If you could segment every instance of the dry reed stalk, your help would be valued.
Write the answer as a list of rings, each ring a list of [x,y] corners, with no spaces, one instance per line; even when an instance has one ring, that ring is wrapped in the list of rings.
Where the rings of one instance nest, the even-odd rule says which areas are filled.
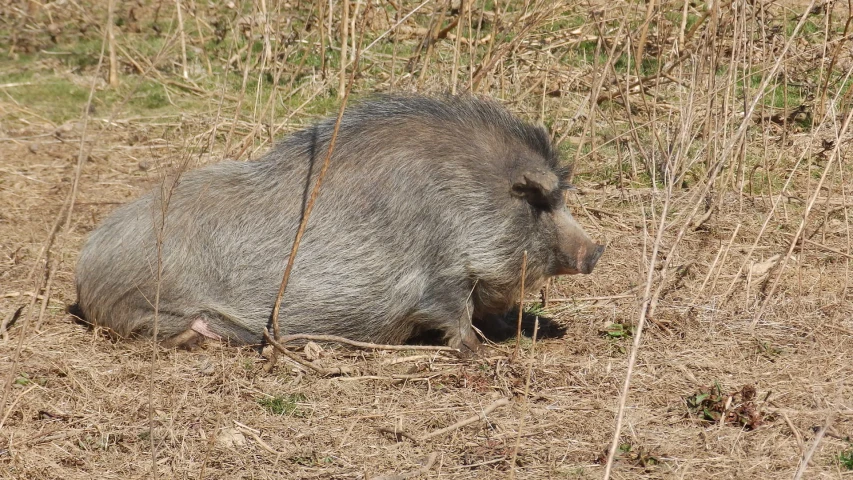
[[[451,74],[451,94],[456,95],[457,91],[458,77],[461,55],[461,28],[463,23],[461,19],[466,12],[466,9],[471,9],[470,0],[461,0],[460,5],[460,9],[457,15],[456,24],[456,36],[455,40],[453,62]]]
[[[728,298],[732,293],[736,285],[740,280],[741,276],[769,225],[779,204],[785,206],[786,195],[777,195],[771,205],[770,211],[766,216],[764,221],[758,233],[744,259],[737,273],[723,296]],[[790,170],[790,172],[783,186],[780,191],[784,193],[793,182],[795,174],[808,155],[808,150],[803,150],[799,156],[796,163]],[[847,77],[848,79],[853,71],[847,71]],[[853,90],[848,90],[846,95],[850,95]],[[791,241],[796,242],[799,234]],[[839,103],[844,104],[844,100]],[[848,116],[847,121],[850,121]]]
[[[205,36],[202,27],[202,22],[208,30],[212,30],[211,26],[202,20],[198,14],[198,8],[194,0],[190,0],[192,15],[196,25],[196,30],[198,37],[198,45],[205,45]],[[205,61],[205,65],[208,75],[213,75],[213,70],[209,55],[206,49],[202,48],[200,52]]]
[[[161,183],[159,203],[160,207],[159,212],[151,212],[159,216],[152,219],[156,236],[156,256],[155,285],[153,325],[151,348],[151,360],[148,375],[148,409],[149,444],[151,456],[151,477],[157,479],[159,475],[157,460],[157,446],[155,430],[156,424],[155,414],[156,386],[155,375],[158,365],[160,344],[159,343],[160,300],[163,270],[163,245],[165,240],[167,212],[173,190],[177,186],[180,174],[185,171],[187,165],[183,164],[177,170],[177,177],[167,185],[168,180],[164,177]]]
[[[524,307],[525,283],[527,264],[527,251],[525,250],[522,257],[520,286],[519,309],[517,319],[517,335],[513,357],[517,356],[519,351],[521,335],[523,311]]]
[[[49,271],[47,278],[41,305],[35,326],[35,330],[38,331],[41,329],[43,319],[50,299],[53,282],[58,268],[62,261],[58,262],[53,262],[53,264]]]
[[[686,219],[675,238],[660,269],[665,272],[674,257],[674,253],[703,203],[704,199],[733,151],[741,146],[748,126],[752,121],[752,115],[761,99],[761,95],[756,95],[745,110],[745,114],[738,129],[724,148],[720,159],[709,173],[708,179],[698,195],[694,196],[697,200],[693,202],[693,206]],[[758,89],[759,92],[764,92],[780,66],[795,38],[805,22],[811,7],[809,7],[801,18],[790,37],[781,51],[769,72],[764,78]],[[662,289],[662,285],[655,291],[654,304]],[[816,0],[811,0],[812,8]]]
[[[210,454],[216,442],[216,437],[215,433],[219,430],[222,420],[222,413],[217,413],[216,417],[216,421],[215,425],[213,429],[213,434],[210,434],[208,438],[207,437],[206,447],[204,451],[204,455],[202,459],[201,468],[199,469],[198,480],[202,480],[205,478],[204,475],[210,456]]]
[[[231,127],[226,138],[225,146],[224,150],[226,155],[230,152],[233,135],[234,135],[245,97],[248,79],[251,63],[249,59],[251,52],[247,50],[246,60],[243,69],[243,76],[240,90],[235,108],[234,116],[231,123]]]
[[[644,322],[647,314],[647,309],[657,298],[649,298],[653,281],[653,270],[650,266],[646,283],[646,291],[634,340],[634,345],[629,359],[625,382],[620,397],[616,428],[611,445],[604,477],[609,478],[616,452],[631,378]],[[714,182],[724,163],[734,149],[740,146],[748,124],[751,122],[752,114],[760,100],[761,96],[757,95],[752,102],[746,105],[744,118],[734,135],[724,148],[722,158],[711,170],[708,180],[701,191],[700,199],[705,197],[707,191]],[[769,73],[764,79],[758,89],[759,92],[764,92],[801,28],[814,4],[813,0],[801,17],[793,32],[775,61]],[[674,252],[702,202],[694,202],[694,208],[678,233],[667,255],[661,268],[665,271],[669,263],[674,257]],[[651,265],[655,264],[670,198],[672,186],[670,182],[668,189],[659,226],[658,235],[653,246],[652,260]],[[662,286],[657,289],[656,296],[661,292]]]
[[[835,146],[824,168],[820,178],[808,203],[805,209],[801,220],[796,232],[792,237],[786,252],[783,256],[780,263],[776,268],[776,274],[757,311],[750,325],[751,329],[755,327],[762,316],[780,281],[783,272],[793,251],[797,244],[800,237],[803,233],[810,214],[826,180],[835,160],[840,157],[840,147],[842,143],[842,139],[846,134],[853,116],[853,109],[846,117],[842,126],[836,137]]]
[[[644,50],[647,40],[649,27],[652,20],[652,15],[655,10],[656,4],[656,0],[651,0],[647,2],[646,9],[645,18],[640,28],[640,35],[638,43],[637,41],[636,61],[633,63],[638,76],[639,77],[641,73],[640,68],[642,62],[644,58]]]
[[[263,25],[262,35],[263,45],[263,60],[264,64],[271,62],[274,58],[271,44],[270,35],[271,31],[270,22],[271,17],[267,9],[266,0],[259,0],[258,4],[260,8],[260,13],[263,19],[264,24]],[[277,85],[276,81],[273,85]],[[263,66],[260,70],[263,71]]]
[[[108,0],[108,12],[106,29],[107,33],[109,56],[109,83],[112,87],[116,87],[119,83],[117,61],[115,48],[114,21],[115,0]]]
[[[324,0],[317,0],[317,10],[318,32],[320,39],[320,71],[321,79],[326,80],[326,38],[324,24],[325,20],[324,9],[325,4]]]
[[[278,90],[274,85],[278,85],[287,63],[281,62],[275,70],[273,77],[272,87],[266,102],[261,109],[257,109],[257,102],[259,102],[262,90],[262,76],[259,76],[256,92],[256,107],[253,113],[260,111],[253,123],[251,131],[246,135],[241,143],[240,149],[234,157],[239,160],[252,144],[257,134],[258,130],[262,125],[262,119],[269,114],[269,143],[273,144],[275,130],[272,126],[274,123],[274,113]],[[277,57],[279,47],[277,44],[275,54],[271,52],[269,56],[270,59]],[[266,56],[261,59],[262,70],[267,61]]]
[[[831,410],[823,426],[818,431],[808,451],[805,452],[801,457],[800,463],[796,472],[793,478],[795,480],[801,480],[810,463],[811,459],[816,451],[827,431],[833,423],[836,414],[835,410]]]
[[[178,23],[178,34],[180,39],[182,67],[182,75],[184,79],[189,79],[187,62],[186,45],[186,38],[182,13],[181,0],[175,0]]]
[[[587,136],[592,136],[593,128],[596,112],[597,99],[602,88],[607,75],[607,71],[611,69],[611,65],[615,60],[616,56],[615,53],[617,46],[616,41],[611,45],[607,55],[605,65],[600,68],[597,62],[599,50],[601,47],[602,29],[596,22],[596,28],[599,28],[600,35],[596,48],[594,59],[595,64],[592,72],[593,78],[592,87],[585,103],[586,114],[585,121],[575,153],[573,163],[577,164],[586,142],[587,142]],[[616,35],[617,38],[622,36],[628,22],[627,14],[620,23]],[[565,133],[555,142],[559,145],[567,138],[571,130],[567,128]],[[575,116],[578,119],[585,107],[581,106]]]
[[[627,368],[623,385],[620,394],[616,417],[616,424],[609,449],[603,479],[609,480],[618,448],[627,400],[634,368],[641,341],[649,307],[652,301],[651,292],[658,255],[661,248],[665,224],[672,194],[672,184],[668,183],[656,235],[652,248],[651,258],[648,265],[642,304],[640,308],[640,315],[634,333],[633,343],[627,364]]]
[[[340,65],[338,91],[338,98],[343,100],[346,96],[347,76],[346,78],[347,56],[347,47],[349,36],[348,30],[349,26],[349,0],[341,0],[342,7],[340,26]],[[276,330],[276,336],[278,336],[278,332]]]
[[[101,70],[108,42],[105,31],[102,37],[101,49],[96,69],[90,85],[86,105],[83,111],[83,122],[79,147],[71,188],[66,201],[68,207],[64,211],[64,224],[60,233],[57,226],[61,224],[63,209],[61,209],[45,245],[40,254],[44,251],[44,258],[49,258],[51,249],[57,234],[65,236],[70,229],[72,216],[76,199],[78,193],[81,174],[83,165],[88,157],[85,147],[86,134],[89,126],[89,114],[94,96],[96,86],[97,74]],[[7,409],[6,403],[15,377],[29,326],[31,322],[36,301],[45,281],[44,276],[39,276],[36,280],[34,293],[21,326],[19,338],[14,351],[8,375],[4,382],[2,396],[0,396],[0,412],[4,412],[4,417],[11,413],[11,406]],[[30,272],[35,271],[37,263]]]
[[[528,368],[525,380],[524,396],[524,400],[521,417],[510,461],[510,479],[515,479],[515,468],[523,430],[525,425],[525,421],[529,413],[529,399],[530,385],[535,359],[535,350],[537,339],[537,335],[539,327],[539,317],[537,316],[534,322],[534,331],[533,331],[531,348],[529,360],[530,364]]]
[[[725,246],[721,245],[716,257],[709,268],[708,272],[697,292],[692,303],[696,303],[704,290],[705,287],[710,279],[719,260],[722,254],[722,260],[720,263],[720,268],[711,285],[711,291],[713,292],[717,280],[724,267],[728,254],[742,224],[738,223],[731,236],[729,241]]]
[[[355,45],[356,53],[348,83],[343,96],[325,158],[305,207],[292,247],[271,315],[271,321],[275,339],[279,341],[281,337],[278,319],[283,295],[284,295],[300,244],[303,235],[324,179],[330,165],[342,119],[353,84],[358,71],[359,61],[361,53],[360,48],[364,32],[365,14],[362,18],[362,32],[358,45]],[[274,352],[265,367],[269,372],[274,365],[276,357]],[[342,71],[346,71],[346,65],[342,63]]]
[[[354,48],[350,48],[349,57],[351,57],[347,60],[347,64],[355,64],[355,53],[354,51],[357,47],[357,38],[356,20],[359,14],[359,10],[362,4],[362,0],[356,0],[354,8],[350,15],[349,14],[350,20],[349,31],[350,39],[349,44]],[[360,53],[363,55],[363,51]]]
[[[418,77],[417,84],[419,90],[422,88],[428,68],[431,56],[434,49],[434,44],[439,38],[439,32],[443,23],[451,2],[450,0],[437,0],[437,4],[440,5],[437,18],[433,21],[428,29],[423,41],[426,46],[426,52],[424,53],[422,63]]]
[[[543,12],[529,18],[524,24],[518,33],[508,42],[500,44],[494,53],[492,53],[492,46],[495,36],[493,35],[490,40],[486,58],[473,75],[471,81],[463,90],[475,93],[478,91],[479,84],[488,76],[497,64],[500,61],[508,54],[517,48],[520,43],[527,38],[528,34],[548,18],[548,12]],[[497,0],[494,7],[497,9]]]

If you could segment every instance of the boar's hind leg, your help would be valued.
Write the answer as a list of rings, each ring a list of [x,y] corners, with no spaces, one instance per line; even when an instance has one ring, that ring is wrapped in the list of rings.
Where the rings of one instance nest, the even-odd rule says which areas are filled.
[[[188,329],[176,335],[166,339],[162,343],[165,348],[181,348],[191,350],[202,344],[206,339],[223,340],[221,336],[212,331],[209,325],[206,317],[198,317],[193,320]]]

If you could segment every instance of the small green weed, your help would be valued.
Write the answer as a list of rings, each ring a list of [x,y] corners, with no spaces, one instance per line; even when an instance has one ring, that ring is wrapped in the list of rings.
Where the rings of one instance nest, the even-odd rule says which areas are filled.
[[[24,386],[28,386],[31,382],[31,381],[26,373],[22,373],[20,377],[16,378],[13,383],[15,385]]]
[[[13,382],[14,385],[23,386],[28,386],[34,383],[38,385],[43,386],[47,384],[47,379],[40,377],[35,377],[31,378],[28,373],[21,373]]]
[[[723,393],[721,385],[717,381],[712,386],[705,388],[700,388],[697,393],[685,398],[689,413],[708,425],[722,421],[724,424],[741,427],[747,430],[752,430],[763,424],[765,414],[755,404],[757,392],[755,387],[751,385],[746,385],[739,390],[732,393]]]
[[[300,417],[306,415],[298,407],[298,403],[308,400],[303,394],[290,394],[282,396],[266,397],[258,399],[257,402],[271,413],[278,415],[284,415]]]
[[[660,464],[660,461],[642,446],[636,446],[629,442],[624,442],[619,445],[617,452],[617,456],[633,466],[648,469]],[[600,464],[606,464],[608,453],[606,449],[600,456],[595,459],[595,463]]]
[[[540,317],[545,316],[545,311],[541,303],[534,303],[525,305],[524,309],[524,313]]]
[[[838,460],[841,467],[846,470],[853,470],[853,446],[852,446],[846,450],[842,451],[838,456]]]
[[[612,339],[620,339],[632,337],[636,328],[633,325],[617,323],[613,323],[598,332],[604,337]]]

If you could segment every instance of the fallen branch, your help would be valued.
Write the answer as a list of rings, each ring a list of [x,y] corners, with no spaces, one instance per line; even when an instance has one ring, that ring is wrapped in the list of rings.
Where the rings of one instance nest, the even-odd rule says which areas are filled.
[[[8,331],[15,323],[20,316],[26,305],[22,305],[16,309],[12,311],[5,317],[0,325],[0,334],[5,342],[8,338]]]
[[[455,423],[449,426],[420,437],[417,437],[402,430],[393,430],[385,428],[379,428],[378,431],[382,433],[389,433],[396,437],[398,443],[404,437],[409,439],[416,444],[422,444],[429,440],[446,434],[466,426],[486,419],[489,414],[496,409],[502,406],[508,405],[511,401],[507,398],[501,398],[488,406],[478,414]]]
[[[257,431],[246,426],[239,422],[235,421],[234,422],[236,426],[237,430],[252,437],[260,447],[269,453],[277,456],[284,455],[286,453],[277,451],[263,440],[261,438]]]
[[[803,241],[807,244],[811,245],[823,250],[845,257],[849,259],[853,259],[853,255],[844,252],[840,250],[836,249],[815,241],[811,240],[807,238],[803,239],[797,239],[797,245],[801,250],[803,246]],[[783,234],[789,237],[793,237],[793,234]]]
[[[441,436],[463,427],[486,419],[487,415],[496,409],[500,407],[508,405],[511,401],[507,398],[501,398],[488,406],[480,413],[460,421],[442,429],[435,431],[424,436],[419,439],[420,444],[427,441],[427,440]]]
[[[283,345],[278,342],[270,335],[268,330],[264,328],[264,336],[269,343],[279,352],[283,354],[296,363],[309,369],[314,371],[322,376],[331,376],[346,375],[357,372],[353,367],[344,367],[326,368],[318,366],[310,362],[304,360],[296,354],[286,349]]]
[[[299,340],[308,340],[326,342],[340,343],[363,349],[369,349],[399,351],[414,350],[421,351],[439,351],[458,352],[458,350],[447,346],[411,345],[400,345],[378,344],[351,340],[344,337],[329,335],[301,334],[294,334],[292,335],[281,335],[279,344],[283,345],[292,341]]]
[[[341,378],[340,381],[378,380],[401,382],[407,380],[426,380],[445,375],[452,375],[457,372],[450,370],[445,371],[436,371],[414,374],[394,374],[390,376],[384,376],[370,375],[354,377]]]
[[[403,438],[407,438],[414,442],[418,442],[417,438],[406,432],[401,430],[384,427],[380,427],[376,429],[380,433],[388,434],[394,437],[397,442],[401,442]]]

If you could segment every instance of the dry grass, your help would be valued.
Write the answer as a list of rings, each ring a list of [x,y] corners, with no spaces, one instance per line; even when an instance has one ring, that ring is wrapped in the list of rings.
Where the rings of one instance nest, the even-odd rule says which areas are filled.
[[[620,399],[626,404],[611,478],[792,478],[850,478],[853,420],[853,310],[850,219],[853,12],[842,2],[717,2],[716,10],[680,2],[633,4],[517,1],[475,2],[471,9],[442,1],[350,2],[347,58],[361,57],[352,93],[357,99],[375,91],[467,91],[492,95],[526,118],[545,122],[577,168],[571,208],[589,232],[609,245],[594,275],[559,279],[550,291],[551,303],[542,311],[531,294],[527,305],[567,329],[560,338],[522,339],[519,357],[513,341],[494,346],[481,358],[463,361],[437,352],[360,351],[325,344],[321,352],[297,352],[327,368],[346,367],[352,374],[328,378],[282,359],[270,374],[254,351],[208,345],[196,352],[158,350],[146,342],[113,343],[72,323],[63,309],[74,300],[73,267],[84,238],[106,214],[176,171],[229,158],[256,159],[281,135],[340,105],[341,2],[323,2],[323,22],[317,20],[318,2],[256,2],[235,7],[182,0],[180,18],[174,2],[116,2],[112,66],[105,34],[108,2],[0,2],[0,136],[0,321],[20,315],[0,341],[0,378],[7,393],[0,417],[0,475],[4,478],[393,478],[417,471],[425,478],[601,478],[612,442]],[[511,401],[468,425],[431,437],[431,433],[477,415],[504,397]],[[627,395],[621,396],[631,352],[637,353]],[[701,410],[689,406],[710,390],[718,393]],[[747,385],[757,390],[752,400],[742,393]]]

